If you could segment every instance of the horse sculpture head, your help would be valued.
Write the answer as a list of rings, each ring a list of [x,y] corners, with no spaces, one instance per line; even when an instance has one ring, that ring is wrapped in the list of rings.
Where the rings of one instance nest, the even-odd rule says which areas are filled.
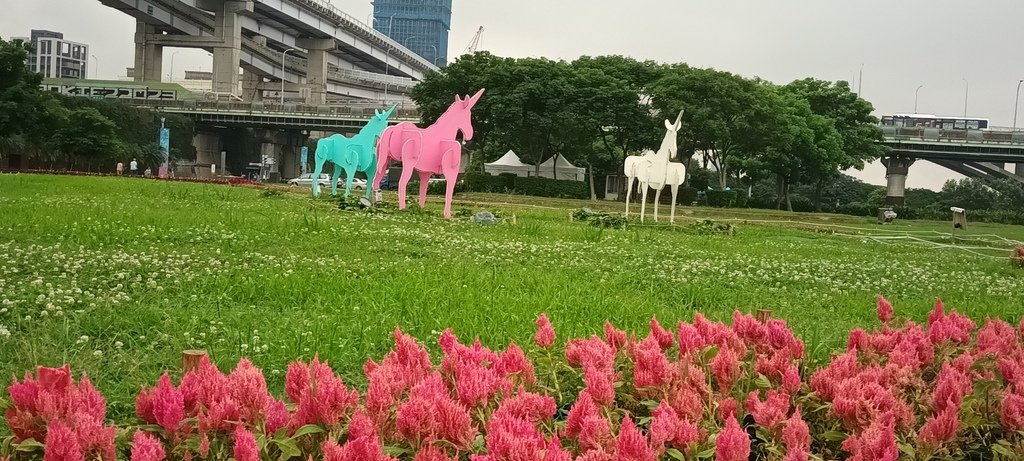
[[[396,109],[397,106],[393,106],[385,111],[376,110],[373,117],[369,121],[360,131],[361,134],[371,134],[378,137],[388,126],[388,122],[390,117]]]
[[[471,117],[471,110],[479,100],[485,90],[481,88],[477,93],[471,96],[461,97],[456,95],[455,100],[438,121],[438,124],[444,124],[444,126],[458,131],[462,133],[463,140],[468,141],[472,139],[474,134]]]
[[[676,159],[678,155],[677,140],[677,135],[682,126],[681,120],[684,112],[682,109],[678,115],[676,120],[674,123],[666,119],[665,124],[667,131],[662,145],[662,149],[668,149],[670,155],[670,159]]]

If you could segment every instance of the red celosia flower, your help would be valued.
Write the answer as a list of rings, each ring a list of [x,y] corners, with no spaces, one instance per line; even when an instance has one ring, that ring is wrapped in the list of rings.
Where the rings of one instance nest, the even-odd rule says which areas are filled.
[[[432,444],[430,444],[420,449],[413,458],[413,461],[454,461],[458,458],[449,458],[448,454],[442,449]]]
[[[344,445],[340,446],[333,441],[325,441],[321,448],[324,456],[324,461],[390,461],[394,459],[384,455],[381,443],[373,423],[363,411],[357,409],[352,418],[348,432],[348,440]]]
[[[735,416],[730,416],[726,422],[726,425],[716,438],[715,461],[747,461],[750,453],[750,440],[747,433],[742,430]]]
[[[736,354],[731,348],[723,347],[718,352],[711,362],[711,369],[718,385],[719,391],[725,393],[729,392],[733,385],[740,376],[741,370],[739,359]]]
[[[130,460],[133,461],[162,461],[166,458],[165,450],[162,444],[158,439],[151,435],[142,431],[136,431],[133,437]]]
[[[616,461],[614,456],[601,450],[595,449],[583,453],[574,460],[576,461]]]
[[[535,382],[535,375],[534,366],[526,356],[522,349],[513,342],[511,342],[508,348],[501,353],[497,365],[496,363],[497,371],[506,381],[510,385],[521,383],[532,384]],[[506,391],[511,391],[509,387]]]
[[[569,342],[566,349],[566,357],[569,364],[575,367],[583,367],[586,365],[591,365],[603,369],[610,369],[614,368],[615,352],[607,343],[595,335],[587,339],[576,339]]]
[[[735,418],[740,407],[739,402],[732,398],[727,398],[720,401],[716,411],[716,415],[719,420],[723,422],[727,421],[731,417]]]
[[[169,433],[174,433],[184,418],[184,399],[182,393],[175,388],[167,372],[165,372],[158,381],[157,386],[147,393],[144,389],[136,400],[137,414],[149,423],[159,425]],[[140,402],[144,398],[147,402]]]
[[[269,405],[273,400],[268,392],[266,382],[262,371],[254,366],[252,362],[247,359],[243,358],[238,363],[235,369],[228,377],[234,399],[239,403],[242,411],[242,420],[247,421],[256,421],[262,419],[266,413]]]
[[[1001,424],[1007,429],[1013,431],[1020,431],[1024,430],[1024,396],[1020,393],[1005,393],[1001,404],[1000,419]]]
[[[549,396],[532,393],[520,389],[516,394],[502,399],[500,404],[491,417],[494,418],[518,418],[523,419],[531,423],[537,423],[551,419],[557,411],[555,400]]]
[[[945,409],[925,422],[919,433],[921,440],[933,446],[937,446],[944,442],[950,441],[954,439],[960,427],[959,410],[959,405],[951,404],[945,405]]]
[[[989,354],[1006,356],[1011,355],[1021,347],[1017,337],[1016,329],[1006,322],[1000,319],[986,319],[985,326],[978,332],[977,349],[980,354]]]
[[[827,401],[832,401],[844,380],[856,375],[858,371],[857,355],[856,351],[848,351],[848,352],[835,358],[825,367],[819,370],[812,375],[810,383],[812,390]]]
[[[803,384],[798,368],[794,365],[790,365],[784,373],[783,377],[782,386],[785,391],[791,394],[794,394],[800,390]]]
[[[357,391],[348,389],[326,361],[322,362],[316,356],[310,364],[295,362],[290,364],[286,379],[286,393],[297,407],[290,426],[295,429],[308,424],[321,424],[329,427],[338,426],[345,415],[358,405],[359,396]]]
[[[936,413],[941,413],[949,406],[953,406],[959,409],[964,398],[973,392],[973,386],[970,378],[964,372],[959,370],[947,361],[937,376],[935,382],[935,390],[933,394],[933,406]]]
[[[593,397],[594,401],[602,405],[613,405],[615,400],[614,381],[614,376],[611,371],[601,369],[595,366],[584,366],[584,381],[586,391]]]
[[[627,340],[627,336],[626,332],[615,328],[610,322],[606,322],[604,326],[605,340],[610,346],[616,350],[620,349],[626,345]]]
[[[265,429],[268,434],[275,434],[278,430],[287,426],[291,416],[284,402],[279,400],[275,400],[268,406],[266,418],[266,425]]]
[[[85,461],[85,456],[77,438],[70,428],[58,419],[54,419],[48,424],[46,432],[44,452],[44,461]],[[40,372],[40,382],[44,383],[42,374]]]
[[[934,359],[934,347],[928,336],[920,326],[912,322],[907,322],[903,330],[898,337],[898,341],[889,356],[889,361],[903,367],[908,367],[912,369],[917,370],[931,364]]]
[[[786,422],[782,432],[783,442],[787,451],[784,461],[807,461],[810,450],[810,445],[811,441],[808,425],[803,421],[799,407]]]
[[[877,300],[877,315],[879,319],[882,323],[887,325],[893,316],[893,307],[891,303],[885,298],[881,295],[878,295]]]
[[[572,455],[568,451],[564,450],[557,435],[552,437],[547,446],[543,458],[539,461],[572,461]]]
[[[751,391],[748,395],[746,406],[747,411],[753,416],[756,423],[761,426],[769,429],[773,429],[784,421],[789,411],[789,395],[772,389],[768,394],[767,398],[764,402],[760,401],[759,395],[757,391]]]
[[[743,340],[749,344],[753,345],[759,350],[764,350],[769,347],[767,327],[753,316],[748,314],[741,314],[738,310],[734,310],[732,318],[733,322],[733,331]]]
[[[260,461],[260,455],[254,435],[239,424],[234,431],[234,441],[233,454],[236,461]]]
[[[627,415],[622,422],[616,444],[616,450],[615,457],[616,461],[653,461],[657,460],[658,455],[648,444],[646,439],[635,426],[631,418]]]
[[[459,449],[465,449],[472,441],[475,434],[469,413],[464,407],[450,397],[439,373],[434,372],[411,389],[409,399],[398,407],[396,418],[397,429],[405,439],[418,444],[437,439],[446,440]]]
[[[103,421],[106,417],[106,402],[103,396],[95,388],[89,379],[87,375],[83,374],[78,386],[78,411],[86,414],[96,421]]]
[[[542,313],[536,321],[537,330],[535,336],[535,343],[542,348],[548,348],[552,346],[556,337],[555,332],[546,314]]]
[[[654,316],[651,318],[650,325],[650,330],[649,335],[654,337],[659,345],[663,350],[671,348],[674,343],[674,336],[672,332],[664,329]]]

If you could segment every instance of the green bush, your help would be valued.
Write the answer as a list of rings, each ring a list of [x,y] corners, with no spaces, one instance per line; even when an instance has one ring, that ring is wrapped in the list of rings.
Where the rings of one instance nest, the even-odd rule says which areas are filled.
[[[677,204],[688,206],[692,205],[697,199],[697,189],[690,187],[681,187],[678,192],[677,199]]]
[[[563,180],[559,180],[544,178],[530,178],[514,177],[514,188],[516,194],[547,197],[582,199],[586,199],[590,197],[589,186],[586,182]]]
[[[731,190],[727,191],[715,190],[707,190],[705,194],[707,206],[725,208],[730,208],[739,206],[738,203],[740,194],[736,191]]]

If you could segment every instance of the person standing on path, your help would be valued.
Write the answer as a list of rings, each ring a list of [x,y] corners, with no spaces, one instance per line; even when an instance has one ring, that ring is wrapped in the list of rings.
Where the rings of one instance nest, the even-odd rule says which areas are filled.
[[[137,160],[133,158],[129,165],[130,173],[133,176],[137,176],[139,171],[138,170],[138,165]]]
[[[124,163],[120,161],[118,161],[116,165],[116,174],[119,176],[123,175],[124,167]]]

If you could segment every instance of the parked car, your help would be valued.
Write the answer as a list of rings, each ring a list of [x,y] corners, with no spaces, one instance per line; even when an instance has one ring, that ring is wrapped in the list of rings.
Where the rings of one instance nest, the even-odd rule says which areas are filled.
[[[313,174],[307,173],[287,181],[290,186],[295,186],[312,187],[313,178]],[[320,187],[330,187],[330,176],[327,174],[321,174],[318,181]]]

